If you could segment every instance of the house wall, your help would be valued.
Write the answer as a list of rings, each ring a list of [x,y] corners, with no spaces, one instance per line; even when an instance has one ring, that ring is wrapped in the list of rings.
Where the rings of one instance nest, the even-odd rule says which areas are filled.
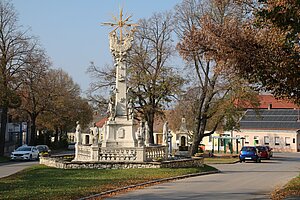
[[[299,151],[300,147],[300,134],[295,131],[281,130],[241,130],[238,132],[234,131],[233,134],[234,137],[244,137],[245,139],[241,141],[241,146],[252,145],[250,146],[266,145],[270,146],[275,152],[295,152]]]

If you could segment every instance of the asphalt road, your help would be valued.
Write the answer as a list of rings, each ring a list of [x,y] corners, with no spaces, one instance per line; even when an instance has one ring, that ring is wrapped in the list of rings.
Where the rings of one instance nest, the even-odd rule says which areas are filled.
[[[212,165],[222,171],[222,173],[202,176],[189,178],[161,184],[130,192],[121,194],[108,199],[140,199],[145,200],[170,199],[174,200],[197,199],[210,199],[208,200],[225,199],[270,199],[269,194],[272,190],[285,184],[291,179],[299,175],[300,169],[300,153],[275,153],[273,159],[269,160],[262,160],[262,163],[255,163],[251,162],[231,164],[218,164]]]
[[[24,169],[30,166],[39,164],[39,161],[12,161],[5,163],[1,163],[0,166],[0,178],[2,178],[8,176]]]

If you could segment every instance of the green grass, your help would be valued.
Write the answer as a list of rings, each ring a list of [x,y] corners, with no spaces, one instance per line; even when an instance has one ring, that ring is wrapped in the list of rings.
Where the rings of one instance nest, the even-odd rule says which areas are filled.
[[[229,158],[231,157],[226,158],[218,157],[214,157],[210,158],[204,158],[204,163],[207,164],[227,164],[236,163],[234,162],[239,161],[239,159],[237,158]]]
[[[300,173],[298,176],[291,180],[282,188],[278,190],[273,191],[271,195],[272,199],[275,200],[284,199],[288,197],[293,196],[300,197]]]
[[[215,170],[213,167],[207,166],[200,168],[188,168],[170,169],[166,168],[158,169],[130,169],[116,170],[94,169],[70,169],[66,170],[62,169],[50,168],[42,165],[38,165],[26,169],[14,175],[0,179],[0,199],[49,199],[74,199],[99,193],[109,190],[119,188],[125,186],[157,179],[207,171]]]

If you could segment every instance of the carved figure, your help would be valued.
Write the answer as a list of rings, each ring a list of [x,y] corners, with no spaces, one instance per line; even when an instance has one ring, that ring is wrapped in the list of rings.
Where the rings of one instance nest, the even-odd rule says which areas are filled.
[[[168,134],[169,130],[168,125],[168,121],[166,121],[163,126],[163,144],[167,144],[168,140]]]
[[[76,142],[77,144],[81,144],[82,143],[81,138],[81,127],[79,123],[79,121],[77,121],[76,124],[77,124],[75,134]]]
[[[94,125],[92,129],[93,137],[93,145],[98,145],[99,131],[98,126],[97,128],[96,123],[94,123]]]
[[[128,108],[127,106],[128,113],[128,117],[129,119],[133,119],[133,113],[134,105],[132,99],[130,99],[128,103]]]
[[[149,143],[150,138],[150,134],[149,130],[150,132],[149,128],[148,123],[149,122],[145,121],[144,129],[145,135],[145,145],[148,146],[149,146],[150,142]]]
[[[115,116],[114,117],[115,113],[114,105],[113,101],[112,97],[111,97],[108,104],[108,108],[107,112],[109,115],[109,120],[113,120]]]

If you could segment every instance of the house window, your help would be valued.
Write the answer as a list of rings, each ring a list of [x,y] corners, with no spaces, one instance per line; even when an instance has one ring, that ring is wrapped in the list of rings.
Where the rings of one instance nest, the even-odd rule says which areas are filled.
[[[269,141],[269,136],[264,136],[264,143],[265,145],[269,145],[270,139]]]
[[[275,137],[275,145],[279,145],[279,137]]]
[[[246,135],[245,138],[245,144],[249,144],[249,136]]]
[[[259,143],[259,137],[258,136],[254,136],[254,145],[260,144]]]
[[[293,143],[295,143],[295,138],[293,138]]]
[[[285,144],[286,146],[290,146],[290,137],[285,137]]]

